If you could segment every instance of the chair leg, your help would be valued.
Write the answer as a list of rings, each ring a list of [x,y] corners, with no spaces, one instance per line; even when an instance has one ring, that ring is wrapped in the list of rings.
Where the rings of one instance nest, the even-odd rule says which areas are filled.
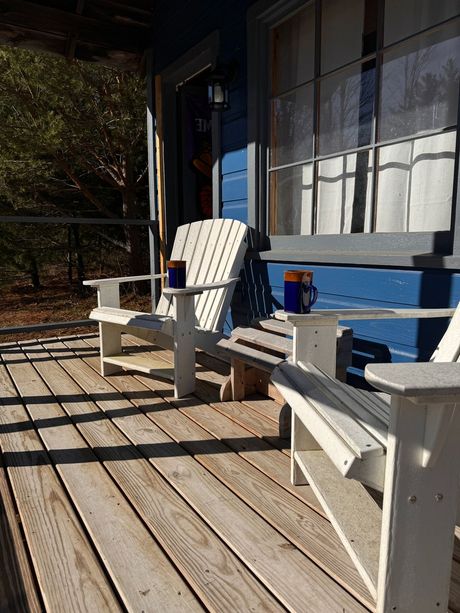
[[[231,378],[232,396],[232,400],[237,401],[244,399],[246,390],[245,387],[245,373],[246,367],[245,363],[240,360],[232,358],[231,361]]]
[[[195,388],[195,319],[194,296],[184,295],[179,296],[174,296],[175,306],[174,335],[174,398],[180,398],[193,392]]]
[[[306,451],[312,449],[318,449],[318,445],[300,419],[296,414],[294,410],[292,410],[291,423],[291,481],[293,485],[304,485],[308,483],[295,458],[295,453],[298,451]]]
[[[102,377],[122,371],[122,367],[117,365],[104,362],[104,357],[107,357],[121,353],[121,331],[119,326],[105,322],[99,322],[100,353],[101,371]]]
[[[454,532],[458,499],[458,488],[460,460],[460,447],[458,443],[460,432],[460,416],[458,410],[454,412],[447,437],[435,462],[428,468],[422,467],[422,449],[425,441],[426,416],[430,410],[430,405],[424,406],[416,405],[407,399],[393,397],[392,402],[387,453],[377,596],[377,613],[395,612],[400,613],[447,611],[452,559]],[[434,410],[441,411],[448,410],[439,405]]]

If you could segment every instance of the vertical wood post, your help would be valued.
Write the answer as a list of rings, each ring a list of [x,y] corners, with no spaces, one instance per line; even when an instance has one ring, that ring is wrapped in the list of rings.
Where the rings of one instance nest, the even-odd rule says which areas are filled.
[[[392,401],[388,440],[377,596],[377,613],[401,613],[447,611],[450,582],[455,523],[458,500],[458,488],[460,469],[460,411],[438,405],[417,405],[407,398],[393,396]],[[427,415],[431,411],[445,411],[450,422],[447,436],[435,462],[428,468],[423,467],[423,456]]]
[[[330,375],[335,377],[336,366],[337,327],[338,319],[336,316],[327,316],[321,317],[315,316],[315,322],[307,323],[307,321],[293,321],[293,362],[309,362],[320,368]]]
[[[104,357],[119,354],[121,353],[121,327],[107,322],[99,322],[100,353],[101,373],[104,377],[121,371],[123,367],[112,364],[104,363]],[[98,306],[100,307],[107,306],[116,308],[120,308],[119,283],[110,283],[97,286]]]
[[[195,295],[173,295],[173,301],[175,310],[173,347],[174,355],[174,395],[176,399],[194,392],[195,386]]]

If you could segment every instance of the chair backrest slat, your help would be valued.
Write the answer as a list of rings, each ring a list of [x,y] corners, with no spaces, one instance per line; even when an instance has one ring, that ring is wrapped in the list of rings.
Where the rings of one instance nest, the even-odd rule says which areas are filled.
[[[245,238],[247,226],[239,221],[227,219],[218,219],[197,222],[179,227],[177,231],[170,259],[181,259],[187,261],[187,285],[202,284],[225,280],[238,275],[242,265],[246,249]],[[205,292],[195,298],[196,325],[204,329],[217,330],[222,327],[232,294],[232,290],[220,289]],[[173,315],[172,300],[162,295],[156,310],[156,314],[167,315]]]
[[[446,331],[429,361],[440,362],[460,362],[460,302],[455,312]]]

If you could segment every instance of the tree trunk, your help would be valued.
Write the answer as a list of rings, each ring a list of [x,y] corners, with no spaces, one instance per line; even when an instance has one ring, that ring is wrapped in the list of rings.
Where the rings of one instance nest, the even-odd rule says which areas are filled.
[[[29,266],[28,273],[30,274],[32,286],[33,286],[34,290],[40,290],[42,287],[40,281],[38,265],[34,255],[29,253]]]

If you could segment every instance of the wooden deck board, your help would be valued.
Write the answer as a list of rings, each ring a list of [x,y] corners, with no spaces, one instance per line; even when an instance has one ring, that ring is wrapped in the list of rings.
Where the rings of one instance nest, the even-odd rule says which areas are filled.
[[[204,471],[199,462],[187,453],[164,432],[149,426],[140,418],[152,422],[139,411],[136,428],[127,424],[133,416],[113,419],[125,433],[141,450],[148,442],[165,447],[164,455],[156,455],[148,458],[219,535],[285,606],[293,610],[299,610],[304,602],[317,602],[320,610],[341,611],[344,605],[348,610],[363,610],[357,602],[349,596],[331,579],[305,556],[288,540],[284,538],[228,488],[208,471]],[[91,396],[91,389],[113,389],[107,379],[103,379],[93,368],[76,357],[76,361],[67,358],[62,364]],[[122,394],[108,401],[96,400],[96,393],[93,398],[103,410],[124,409],[131,405]],[[147,410],[152,414],[163,413],[163,409],[156,407],[151,398]],[[78,350],[78,341],[65,343]],[[112,376],[109,381],[115,381],[116,377]]]
[[[273,599],[222,544],[196,515],[165,483],[131,443],[83,391],[58,363],[38,361],[36,365],[38,371],[53,391],[115,481],[128,498],[177,565],[181,569],[207,606],[216,609],[235,606],[242,610],[277,610],[277,604]],[[156,588],[149,592],[156,603],[151,603],[147,610],[165,610],[174,603],[174,597],[166,606],[158,597],[164,592],[166,599],[170,590],[183,596],[188,591],[167,580],[162,589]],[[141,555],[131,567],[134,574],[144,569]],[[60,343],[54,343],[48,348],[57,352],[65,347]],[[126,556],[124,543],[116,543],[122,556]],[[43,351],[39,356],[39,360],[50,354]],[[128,575],[124,580],[137,584]],[[151,541],[146,537],[146,545]],[[182,525],[182,531],[176,528]],[[180,611],[186,607],[179,606]]]
[[[0,567],[3,571],[0,576],[0,610],[7,611],[14,611],[18,613],[38,613],[42,607],[36,586],[34,574],[23,542],[23,538],[19,527],[18,518],[7,480],[6,472],[0,460],[0,537],[2,545],[0,549]]]
[[[78,518],[65,494],[48,456],[30,422],[27,412],[19,399],[5,367],[0,364],[0,386],[2,390],[2,399],[0,405],[0,440],[4,461],[12,487],[45,606],[48,611],[115,611],[120,610],[118,602],[81,526]]]
[[[218,401],[218,385],[228,372],[228,364],[201,355],[196,394],[188,399],[173,400],[171,383],[148,375],[126,374],[100,378],[96,335],[78,335],[66,338],[29,341],[0,348],[6,360],[0,371],[3,404],[0,408],[0,438],[6,470],[3,484],[0,464],[0,489],[4,505],[11,488],[10,517],[18,508],[27,542],[22,554],[23,570],[13,568],[8,590],[22,573],[23,596],[31,602],[13,610],[39,610],[42,606],[34,590],[35,575],[40,596],[48,610],[90,611],[117,610],[120,601],[127,610],[140,610],[139,604],[148,602],[149,594],[134,595],[144,576],[156,582],[153,590],[159,598],[143,610],[185,610],[189,609],[259,611],[365,611],[374,608],[371,599],[327,520],[317,511],[319,505],[308,486],[294,487],[289,483],[289,451],[276,434],[277,405],[260,397],[230,404]],[[460,563],[454,562],[450,610],[460,613]],[[85,558],[85,570],[72,564],[76,551]],[[13,547],[18,556],[21,534],[18,525]],[[167,362],[171,352],[159,350],[154,355]],[[58,503],[59,513],[50,504],[49,491]],[[126,576],[120,577],[122,555],[125,559]],[[0,582],[0,610],[6,599]],[[112,527],[129,525],[122,535]],[[114,545],[109,543],[110,534],[115,534]]]

